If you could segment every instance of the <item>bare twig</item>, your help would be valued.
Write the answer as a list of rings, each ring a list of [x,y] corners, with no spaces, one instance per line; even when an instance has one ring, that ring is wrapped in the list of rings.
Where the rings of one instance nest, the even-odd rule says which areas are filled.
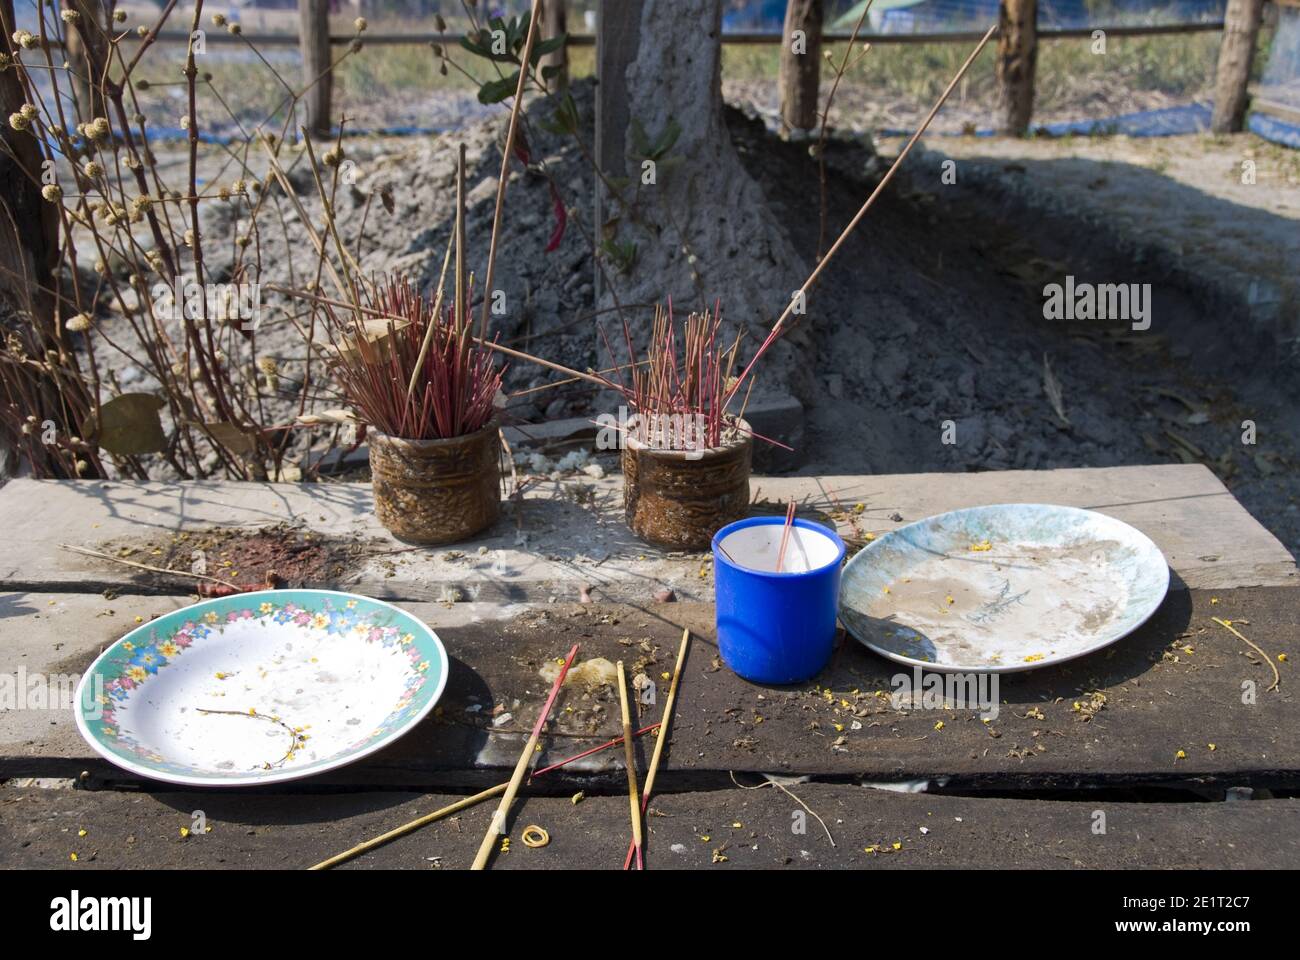
[[[176,570],[149,565],[89,549],[67,544],[59,544],[62,549],[88,556],[152,572],[190,578],[202,581],[212,582],[238,590],[243,589],[238,585],[222,579],[192,572]]]

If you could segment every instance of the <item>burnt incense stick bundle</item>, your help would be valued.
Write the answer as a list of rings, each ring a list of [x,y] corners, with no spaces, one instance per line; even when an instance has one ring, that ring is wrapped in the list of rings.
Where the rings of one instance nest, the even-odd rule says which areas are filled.
[[[400,277],[379,279],[366,297],[369,316],[354,313],[340,318],[327,303],[326,307],[333,349],[331,358],[334,375],[362,421],[393,437],[416,440],[442,439],[474,433],[491,421],[504,369],[496,366],[491,351],[480,345],[473,336],[468,305],[452,303],[437,310],[443,299],[441,292],[432,304],[408,279]]]
[[[620,364],[603,326],[598,328],[608,352],[615,358],[614,378],[598,375],[602,384],[621,393],[637,416],[636,435],[640,441],[667,449],[713,448],[721,445],[725,424],[723,413],[725,389],[734,363],[740,337],[724,349],[720,306],[716,302],[712,311],[691,313],[678,329],[670,300],[666,307],[657,304],[645,356],[638,358],[628,322],[623,322],[623,344],[628,360]]]

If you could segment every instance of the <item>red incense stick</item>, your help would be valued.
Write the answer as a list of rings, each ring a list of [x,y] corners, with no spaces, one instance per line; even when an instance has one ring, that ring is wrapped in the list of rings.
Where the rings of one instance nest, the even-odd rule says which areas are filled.
[[[786,514],[776,567],[776,572],[780,573],[782,571],[783,561],[792,527],[796,509],[795,501],[792,499],[789,503]]]
[[[530,780],[540,777],[547,773],[576,761],[614,746],[620,745],[623,741],[622,735],[594,747],[533,772],[530,776]],[[635,732],[634,736],[639,737],[660,727],[660,723],[656,722]]]
[[[542,729],[549,717],[555,701],[579,648],[579,644],[574,644],[556,680],[520,757],[508,786],[499,806],[492,819],[471,869],[480,870],[485,867],[494,843],[503,832],[507,815],[533,755]]]

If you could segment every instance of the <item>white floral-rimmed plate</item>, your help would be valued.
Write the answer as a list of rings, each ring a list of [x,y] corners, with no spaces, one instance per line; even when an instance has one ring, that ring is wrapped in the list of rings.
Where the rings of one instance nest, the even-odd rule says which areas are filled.
[[[273,590],[208,600],[171,612],[133,630],[98,657],[82,679],[77,695],[76,719],[80,732],[97,752],[116,765],[144,777],[189,786],[245,786],[298,779],[341,767],[387,746],[408,731],[434,708],[446,685],[449,662],[441,641],[427,625],[393,605],[360,596],[325,590]]]

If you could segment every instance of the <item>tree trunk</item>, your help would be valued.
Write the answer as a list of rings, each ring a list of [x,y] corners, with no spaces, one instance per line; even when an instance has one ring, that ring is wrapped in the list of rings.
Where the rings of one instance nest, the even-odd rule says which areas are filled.
[[[303,97],[306,113],[306,126],[315,136],[328,137],[331,132],[332,63],[329,38],[329,0],[299,0],[300,24],[300,46],[303,63],[304,85],[310,85]]]
[[[823,24],[823,0],[788,0],[779,63],[780,114],[784,133],[811,130],[818,125],[821,51],[821,39]]]
[[[550,39],[567,33],[565,0],[545,0],[540,27],[541,39]],[[541,68],[556,68],[557,72],[547,81],[547,86],[550,91],[554,92],[566,89],[569,82],[567,51],[566,46],[542,57],[540,61]]]
[[[16,68],[0,70],[0,192],[0,338],[0,354],[9,352],[9,337],[16,337],[25,353],[39,357],[61,346],[54,334],[56,269],[59,247],[57,208],[40,195],[44,156],[37,138],[29,131],[13,131],[6,118],[19,110],[27,100]],[[68,409],[51,375],[22,366],[0,377],[0,406],[22,402],[21,410],[8,409],[0,413],[0,483],[22,468],[20,458],[29,456],[39,476],[60,476],[58,457],[44,455],[45,448],[33,438],[19,434],[14,423],[24,415],[36,416],[41,423],[51,418],[63,429]],[[0,0],[0,52],[16,56],[10,38],[16,27],[13,0]]]
[[[999,129],[1004,135],[1019,136],[1026,134],[1032,117],[1037,50],[1036,18],[1037,14],[1037,0],[1001,0],[999,11],[999,32],[997,53],[996,76],[1000,87],[1002,112]]]
[[[58,224],[55,206],[43,199],[40,192],[44,158],[37,139],[31,132],[14,131],[6,121],[0,129],[0,200],[0,271],[0,295],[13,310],[39,318],[48,318],[53,312],[53,272],[58,256]],[[7,118],[22,107],[26,98],[16,69],[0,70],[0,117]],[[10,39],[15,27],[13,0],[0,0],[0,24],[3,28],[0,49],[13,58],[14,53]]]
[[[1248,102],[1248,87],[1262,15],[1263,0],[1228,0],[1218,65],[1211,128],[1213,133],[1228,133],[1242,131]]]
[[[606,243],[600,258],[613,288],[602,290],[599,308],[624,307],[637,349],[644,349],[651,311],[625,306],[672,302],[679,319],[691,311],[711,308],[716,298],[730,327],[748,330],[750,348],[767,333],[809,271],[769,208],[761,189],[742,165],[724,120],[721,86],[721,0],[624,0],[601,6],[604,51],[600,54],[598,142],[605,142],[602,169],[628,178],[618,197],[605,197],[597,241]],[[753,395],[787,390],[807,398],[812,364],[797,352],[804,332],[794,331],[765,356]],[[616,23],[613,18],[628,16],[632,10],[633,23]],[[621,43],[622,63],[613,54]]]

